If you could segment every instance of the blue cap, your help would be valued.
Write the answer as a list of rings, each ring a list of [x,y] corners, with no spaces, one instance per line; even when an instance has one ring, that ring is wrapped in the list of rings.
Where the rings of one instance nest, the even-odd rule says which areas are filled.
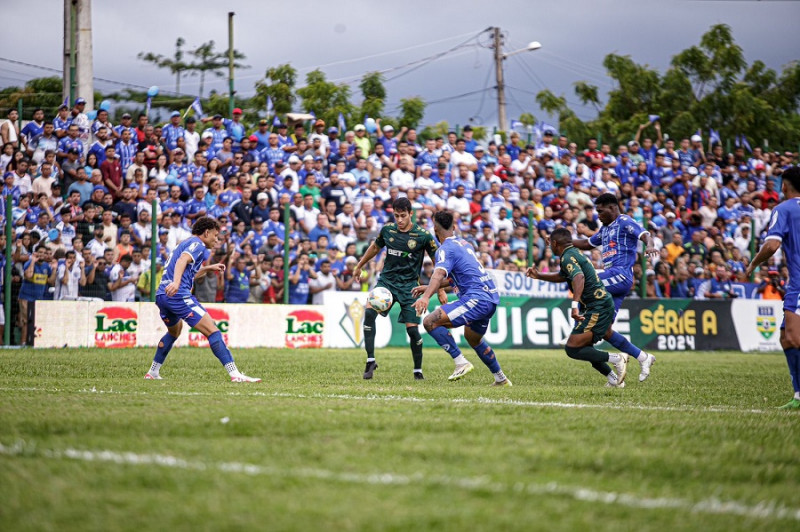
[[[38,218],[37,214],[33,212],[29,212],[26,217],[26,222],[35,224],[37,222]]]
[[[338,129],[335,127],[331,127],[328,129],[328,133],[330,134],[334,133],[338,133]]]
[[[160,228],[158,232],[159,235],[163,234],[167,234],[170,232],[165,228]]]
[[[369,178],[363,176],[359,178],[358,182],[361,186],[362,184],[365,185],[370,183]]]
[[[218,197],[221,202],[230,203],[231,203],[232,199],[232,193],[228,192],[222,192]]]
[[[86,100],[84,98],[80,97],[75,100],[75,105],[77,105],[86,104]]]
[[[170,115],[170,117],[180,117],[181,115],[182,114],[178,111],[173,111]]]
[[[130,183],[128,186],[128,188],[134,189],[138,189],[140,187],[135,183]]]
[[[746,165],[740,165],[738,169],[740,170],[738,171],[742,171],[746,172],[749,171],[749,167]]]
[[[94,186],[92,193],[93,192],[100,190],[101,190],[105,193],[107,193],[109,192],[107,188],[105,186],[99,185]]]
[[[653,212],[657,214],[663,212],[664,208],[662,204],[660,203],[655,203],[653,206]]]

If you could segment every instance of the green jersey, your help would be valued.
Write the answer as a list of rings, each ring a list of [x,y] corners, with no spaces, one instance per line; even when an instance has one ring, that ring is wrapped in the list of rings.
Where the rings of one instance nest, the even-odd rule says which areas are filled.
[[[575,277],[580,274],[584,275],[584,285],[583,292],[580,297],[581,303],[588,308],[595,308],[610,304],[613,308],[613,299],[604,286],[591,262],[574,246],[570,246],[562,253],[560,261],[560,275],[566,279],[571,290],[573,290],[572,282]]]
[[[375,241],[376,246],[380,248],[386,247],[386,255],[383,269],[381,273],[381,280],[386,283],[397,286],[409,285],[417,285],[425,253],[433,260],[437,247],[434,237],[426,230],[414,224],[408,232],[401,232],[395,223],[390,223],[384,225]]]

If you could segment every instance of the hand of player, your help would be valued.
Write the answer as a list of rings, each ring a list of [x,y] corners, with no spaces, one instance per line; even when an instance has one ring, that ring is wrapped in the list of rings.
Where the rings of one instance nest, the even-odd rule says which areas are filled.
[[[646,248],[645,253],[647,257],[652,258],[656,258],[659,254],[658,250],[651,246],[650,246]]]
[[[750,263],[747,267],[745,271],[745,276],[748,277],[752,276],[754,274],[755,268],[754,264],[752,263]]]
[[[429,298],[423,297],[419,299],[414,303],[414,308],[416,312],[417,316],[421,316],[427,311],[429,304]]]
[[[354,268],[353,273],[353,278],[361,279],[362,268],[360,265],[358,265]]]
[[[578,309],[577,308],[573,308],[571,312],[571,316],[573,320],[580,322],[580,321],[584,321],[585,317],[580,314]]]
[[[170,297],[174,296],[177,292],[179,288],[179,284],[173,281],[172,283],[168,284],[166,288],[165,287],[165,292],[168,297]]]
[[[534,266],[532,266],[526,269],[526,276],[533,279],[538,279],[539,277],[539,273],[538,269]]]
[[[447,304],[448,300],[447,294],[444,289],[439,289],[437,293],[439,302],[442,305]]]
[[[427,289],[427,285],[420,285],[413,288],[412,287],[411,295],[414,297],[418,297],[422,295],[425,291]]]
[[[226,267],[224,263],[214,263],[216,264],[211,264],[206,266],[205,269],[208,271],[220,272],[224,272],[226,269]]]

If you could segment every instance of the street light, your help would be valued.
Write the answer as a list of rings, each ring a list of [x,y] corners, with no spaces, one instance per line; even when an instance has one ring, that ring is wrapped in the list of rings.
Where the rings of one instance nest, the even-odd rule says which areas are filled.
[[[507,130],[506,106],[504,86],[503,62],[506,58],[519,53],[532,51],[540,49],[542,45],[537,41],[530,42],[526,47],[509,53],[502,53],[501,32],[500,27],[493,27],[494,37],[494,42],[497,92],[498,96],[498,117],[499,127],[502,132]]]

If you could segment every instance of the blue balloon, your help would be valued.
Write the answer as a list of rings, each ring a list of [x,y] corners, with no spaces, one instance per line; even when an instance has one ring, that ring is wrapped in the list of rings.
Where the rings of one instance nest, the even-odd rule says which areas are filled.
[[[99,109],[101,110],[108,111],[110,108],[111,103],[107,100],[103,100],[100,104]]]
[[[367,118],[364,125],[365,125],[366,130],[370,133],[375,133],[377,129],[377,125],[375,120],[372,118]]]
[[[86,114],[89,120],[95,120],[97,116],[97,111],[95,110],[93,110],[86,113]]]
[[[150,97],[154,97],[158,95],[159,91],[159,87],[154,85],[155,86],[152,86],[148,89],[147,94]]]

